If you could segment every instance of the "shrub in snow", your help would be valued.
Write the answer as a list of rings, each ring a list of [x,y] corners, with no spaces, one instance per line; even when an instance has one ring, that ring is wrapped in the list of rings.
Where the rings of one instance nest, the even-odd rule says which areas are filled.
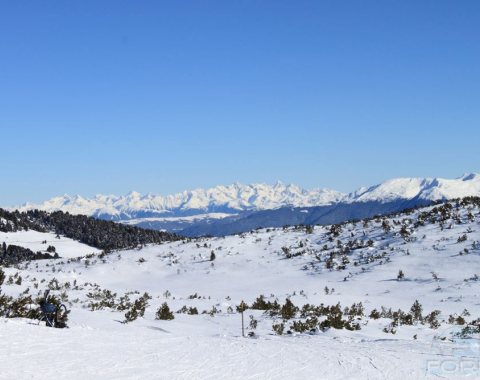
[[[309,225],[305,227],[305,232],[308,234],[312,234],[314,231],[314,226],[310,225]]]
[[[125,314],[125,319],[122,323],[128,323],[133,321],[140,317],[143,317],[146,309],[147,306],[148,308],[148,302],[151,298],[151,296],[147,293],[143,293],[145,294],[136,300],[135,300],[130,310],[128,310]]]
[[[390,324],[383,329],[383,332],[386,333],[396,334],[396,332],[395,325],[392,323]]]
[[[318,319],[315,317],[310,317],[303,321],[294,321],[291,327],[293,331],[301,333],[308,332],[315,332],[318,324]]]
[[[198,309],[195,307],[188,307],[185,305],[175,313],[179,314],[181,313],[185,314],[192,315],[198,315]]]
[[[377,309],[373,309],[370,314],[369,316],[370,318],[375,320],[381,318],[381,314]]]
[[[103,290],[99,290],[92,292],[87,293],[86,297],[91,300],[88,305],[89,309],[93,311],[97,310],[101,310],[105,308],[110,308],[112,309],[116,307],[116,298],[117,294],[110,291],[110,290],[105,289]]]
[[[476,335],[480,334],[480,325],[478,320],[471,323],[465,327],[456,335],[460,337],[461,338],[471,338],[475,335]]]
[[[403,225],[400,230],[400,234],[405,241],[408,241],[410,236],[410,233],[406,225]]]
[[[156,319],[159,320],[172,320],[174,319],[174,315],[171,311],[167,303],[165,301],[159,308],[156,313]]]
[[[283,334],[285,327],[284,323],[282,323],[274,324],[276,323],[272,324],[272,328],[274,332],[278,335],[283,335]]]
[[[294,318],[299,309],[293,303],[289,298],[287,298],[284,305],[281,307],[280,312],[281,317],[285,320],[288,320]]]
[[[255,330],[257,328],[258,322],[254,317],[253,315],[250,315],[250,321],[249,325],[251,330]]]
[[[438,316],[440,315],[440,311],[439,310],[435,310],[433,311],[425,317],[425,323],[428,323],[431,329],[437,329],[439,326],[440,328],[440,323],[438,320]]]
[[[363,317],[364,315],[364,307],[362,303],[360,302],[358,303],[354,303],[350,308],[346,307],[343,313],[351,318],[358,317]]]
[[[352,318],[347,319],[343,319],[343,313],[339,302],[337,305],[329,307],[325,311],[326,315],[326,319],[323,320],[319,325],[320,329],[325,330],[329,328],[341,329],[354,330],[360,330],[360,326],[359,323],[354,322]]]
[[[256,310],[263,310],[265,311],[270,309],[271,307],[271,303],[266,301],[264,295],[261,295],[256,298],[256,300],[252,303],[251,308],[251,309]]]
[[[422,322],[423,319],[422,314],[423,309],[421,305],[417,299],[412,306],[410,310],[410,312],[412,316],[413,321],[418,322]]]
[[[466,324],[466,320],[461,316],[454,315],[450,315],[448,321],[449,324],[458,325],[464,325]]]
[[[35,304],[31,296],[14,298],[6,295],[0,295],[0,316],[8,318],[23,318],[38,319],[40,315],[38,308],[32,308],[31,305]]]
[[[290,254],[290,249],[288,247],[284,246],[280,249],[282,249],[282,251],[287,258],[289,258]]]

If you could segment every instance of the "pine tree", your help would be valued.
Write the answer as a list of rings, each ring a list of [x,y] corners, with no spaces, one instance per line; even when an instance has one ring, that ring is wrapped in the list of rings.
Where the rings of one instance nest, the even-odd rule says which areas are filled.
[[[156,315],[156,319],[159,320],[173,320],[174,318],[174,316],[166,302],[164,302],[157,311]]]
[[[140,317],[143,317],[146,309],[148,305],[148,300],[152,298],[151,297],[148,293],[144,293],[144,295],[135,300],[130,310],[125,313],[125,318],[124,323],[128,323],[133,321]]]
[[[429,324],[430,328],[435,329],[437,329],[439,326],[440,328],[440,323],[438,320],[438,316],[440,315],[440,311],[439,310],[435,310],[433,311],[425,317],[425,322]]]
[[[422,318],[422,313],[423,309],[421,304],[416,299],[410,310],[410,312],[412,315],[414,321],[422,321],[423,317]]]
[[[289,298],[287,298],[284,305],[282,307],[280,311],[280,313],[283,319],[286,320],[293,318],[298,310],[298,309]]]

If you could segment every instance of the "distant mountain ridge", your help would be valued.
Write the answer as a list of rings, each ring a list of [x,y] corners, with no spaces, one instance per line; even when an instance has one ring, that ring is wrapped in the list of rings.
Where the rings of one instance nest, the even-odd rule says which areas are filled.
[[[349,195],[349,202],[358,202],[375,201],[388,202],[401,199],[419,199],[433,201],[460,198],[468,196],[480,195],[480,174],[470,173],[455,179],[433,178],[399,178],[388,180],[378,185],[373,186],[367,189],[360,189]]]
[[[327,224],[341,222],[345,220],[370,217],[374,215],[395,212],[410,207],[423,206],[432,202],[469,196],[480,196],[480,174],[470,173],[455,179],[431,178],[401,178],[391,179],[370,187],[361,188],[349,194],[327,189],[306,190],[294,185],[286,185],[279,182],[274,185],[260,184],[245,185],[237,183],[226,186],[219,186],[208,189],[199,189],[166,196],[131,192],[125,196],[101,195],[89,199],[78,196],[71,197],[67,195],[49,200],[41,204],[26,204],[18,209],[22,211],[38,209],[50,212],[60,211],[91,216],[102,219],[112,220],[147,228],[167,230],[190,236],[209,235],[222,235],[246,231],[260,227],[276,227],[290,224]]]
[[[22,211],[38,209],[51,212],[59,210],[73,214],[81,214],[98,217],[103,219],[122,220],[150,217],[169,217],[190,216],[198,214],[217,213],[233,214],[238,212],[274,209],[286,206],[303,207],[311,207],[339,202],[344,199],[347,195],[336,191],[325,189],[306,190],[294,185],[286,185],[278,181],[275,185],[257,184],[245,185],[237,183],[226,186],[218,186],[208,189],[198,189],[165,196],[149,194],[143,195],[137,192],[131,192],[125,196],[105,195],[98,195],[90,199],[79,196],[72,196],[66,195],[53,198],[40,204],[34,204],[28,203],[15,209]]]

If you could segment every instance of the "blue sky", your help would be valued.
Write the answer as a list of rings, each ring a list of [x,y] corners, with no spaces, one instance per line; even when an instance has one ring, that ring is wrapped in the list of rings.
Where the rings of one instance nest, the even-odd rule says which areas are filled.
[[[331,187],[345,192],[396,176],[460,176],[463,172],[480,171],[479,153],[480,131],[480,1],[173,1],[82,1],[17,1],[0,3],[0,119],[1,169],[0,204],[7,205],[40,200],[59,194],[125,193],[132,190],[165,194],[182,190],[235,182],[292,182],[308,188]]]

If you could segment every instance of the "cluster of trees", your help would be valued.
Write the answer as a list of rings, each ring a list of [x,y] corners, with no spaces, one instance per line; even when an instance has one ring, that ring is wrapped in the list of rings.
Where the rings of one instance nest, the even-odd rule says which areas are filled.
[[[152,297],[146,292],[143,295],[132,301],[130,297],[133,293],[131,292],[119,297],[113,292],[107,289],[100,289],[98,286],[95,290],[88,293],[86,298],[90,299],[88,306],[92,311],[106,309],[117,311],[125,311],[125,318],[123,323],[129,323],[134,321],[139,318],[143,317]],[[156,319],[163,320],[171,320],[175,318],[167,303],[163,303],[156,312]],[[178,311],[179,312],[184,312],[192,315],[194,314],[198,314],[198,310],[195,308],[186,309]]]
[[[277,318],[281,318],[281,322],[273,323],[272,328],[277,334],[282,335],[286,328],[288,333],[294,332],[314,332],[319,329],[323,331],[329,328],[353,330],[360,330],[360,325],[359,320],[364,314],[364,309],[362,303],[354,304],[350,307],[342,308],[340,303],[332,306],[326,306],[322,304],[318,306],[306,304],[301,308],[295,306],[289,298],[286,299],[284,304],[279,304],[276,300],[268,302],[262,294],[249,306],[245,307],[254,310],[261,310],[271,317]],[[291,320],[294,320],[288,328],[287,328],[286,323]]]
[[[436,310],[424,315],[422,306],[417,299],[408,312],[383,307],[379,310],[374,309],[367,315],[361,302],[353,304],[349,307],[342,308],[340,303],[331,306],[306,304],[301,307],[296,307],[288,297],[283,305],[275,301],[266,300],[261,294],[249,307],[246,303],[244,309],[261,310],[268,316],[278,319],[273,323],[272,328],[278,335],[295,332],[303,333],[305,332],[314,333],[318,331],[324,331],[329,328],[352,330],[360,330],[362,320],[366,318],[365,324],[370,319],[376,320],[381,318],[390,319],[390,324],[384,328],[383,332],[395,334],[398,326],[406,325],[422,324],[436,330],[440,325],[439,317],[440,311]],[[458,325],[468,324],[464,318],[470,314],[465,310],[460,316],[451,315],[447,323]],[[471,329],[472,323],[467,326]]]
[[[102,289],[97,285],[93,290],[86,294],[86,295],[89,300],[87,307],[92,311],[107,309],[115,311],[125,312],[125,318],[124,323],[129,323],[144,315],[145,311],[148,306],[148,302],[152,297],[146,292],[135,300],[131,300],[131,296],[139,292],[129,292],[121,296],[116,295],[118,294],[107,289]]]
[[[0,317],[9,318],[16,318],[41,319],[41,313],[39,305],[39,299],[33,299],[31,295],[22,295],[16,298],[0,293]]]
[[[41,232],[46,232],[45,229],[41,228],[31,221],[26,217],[25,213],[20,213],[18,210],[11,212],[0,208],[0,232],[15,232],[21,230],[27,230],[31,229],[40,231]]]
[[[447,222],[452,221],[460,225],[462,222],[461,218],[458,212],[459,209],[463,208],[480,207],[480,197],[467,197],[460,200],[453,201],[444,203],[444,204],[434,207],[428,211],[424,211],[419,214],[414,224],[414,228],[428,224],[426,223],[433,224],[438,223],[443,228]],[[468,215],[469,220],[473,220],[473,215],[470,211]]]
[[[33,260],[50,259],[54,258],[58,258],[58,254],[54,251],[51,253],[34,252],[30,249],[19,246],[13,245],[7,245],[4,241],[0,247],[0,265],[7,266],[15,265],[21,262]]]
[[[152,230],[148,230],[136,227],[124,225],[110,221],[105,221],[81,215],[73,215],[59,211],[51,213],[35,210],[20,213],[19,211],[9,212],[0,208],[0,231],[5,232],[14,232],[20,230],[26,230],[30,229],[42,232],[54,232],[58,235],[62,235],[94,247],[108,251],[112,250],[134,248],[143,245],[178,240],[181,238],[175,234]]]
[[[187,307],[185,304],[182,308],[177,311],[178,314],[198,315],[199,313],[197,308],[195,307]]]
[[[409,312],[402,311],[401,308],[393,312],[391,308],[387,309],[383,306],[380,310],[374,309],[372,310],[369,317],[372,319],[387,318],[393,320],[390,324],[384,328],[383,332],[395,334],[397,326],[405,325],[424,324],[433,329],[440,327],[440,322],[438,318],[440,314],[440,310],[434,310],[427,315],[423,315],[423,308],[417,299],[411,307]]]

